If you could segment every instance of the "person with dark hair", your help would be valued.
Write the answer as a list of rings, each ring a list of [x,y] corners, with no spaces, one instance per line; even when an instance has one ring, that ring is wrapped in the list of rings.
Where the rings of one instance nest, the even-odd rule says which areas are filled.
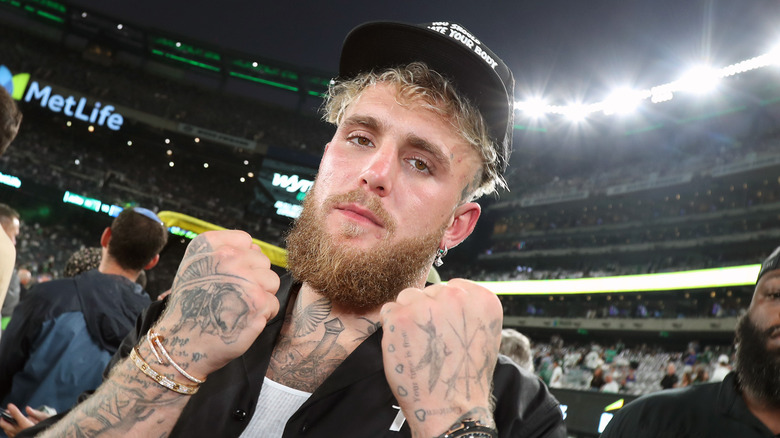
[[[70,278],[74,277],[82,273],[99,267],[102,259],[102,247],[85,247],[73,253],[66,262],[63,272],[63,276]]]
[[[333,82],[324,107],[326,119],[336,125],[336,133],[326,146],[315,181],[287,241],[289,274],[280,278],[247,233],[231,230],[202,233],[190,243],[174,280],[171,295],[151,305],[131,335],[125,339],[106,383],[41,436],[400,437],[566,437],[559,404],[539,379],[498,352],[503,318],[501,303],[493,292],[475,283],[460,279],[425,287],[428,272],[473,231],[482,208],[474,200],[501,187],[511,148],[514,78],[506,65],[469,31],[456,23],[439,22],[423,25],[377,22],[356,27],[343,44],[338,80]],[[47,426],[42,422],[29,435]]]
[[[633,401],[621,409],[608,424],[601,437],[605,438],[704,437],[774,438],[780,435],[780,246],[764,262],[759,272],[753,296],[747,312],[738,321],[735,335],[736,359],[734,370],[726,375],[723,381],[697,384],[684,388],[663,391],[645,396]]]
[[[47,405],[58,411],[66,410],[74,404],[81,393],[100,386],[102,372],[141,312],[152,301],[136,281],[140,273],[155,266],[159,259],[159,253],[167,242],[167,231],[161,220],[151,211],[141,208],[124,209],[101,236],[102,255],[98,268],[81,273],[75,277],[51,281],[34,286],[16,308],[0,344],[0,397],[4,405],[33,406]],[[2,421],[0,427],[10,427],[9,423]]]

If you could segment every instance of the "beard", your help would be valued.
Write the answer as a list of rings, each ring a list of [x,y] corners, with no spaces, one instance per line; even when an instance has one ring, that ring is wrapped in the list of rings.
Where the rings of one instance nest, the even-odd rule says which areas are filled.
[[[445,231],[446,224],[429,234],[394,242],[390,242],[396,233],[396,223],[384,209],[377,197],[359,189],[343,194],[329,196],[319,207],[314,200],[315,185],[303,202],[303,210],[286,239],[287,246],[288,268],[294,278],[308,284],[335,304],[357,311],[371,310],[395,299],[402,289],[415,286],[426,277]],[[346,224],[333,236],[325,228],[325,213],[331,211],[336,204],[353,202],[360,204],[380,219],[386,230],[385,235],[374,248],[366,250],[353,248],[348,245],[348,240],[367,232],[358,225]]]
[[[740,385],[758,398],[775,407],[780,407],[780,349],[769,349],[767,345],[772,334],[777,331],[780,327],[775,326],[763,331],[759,329],[746,313],[737,324],[736,339],[738,344],[735,368]]]

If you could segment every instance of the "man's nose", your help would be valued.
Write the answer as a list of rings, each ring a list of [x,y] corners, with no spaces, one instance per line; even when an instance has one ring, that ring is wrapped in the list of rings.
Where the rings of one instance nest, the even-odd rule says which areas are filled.
[[[386,147],[377,149],[371,156],[369,160],[360,176],[362,186],[380,196],[387,196],[392,189],[394,179],[398,170],[398,165],[393,148]]]

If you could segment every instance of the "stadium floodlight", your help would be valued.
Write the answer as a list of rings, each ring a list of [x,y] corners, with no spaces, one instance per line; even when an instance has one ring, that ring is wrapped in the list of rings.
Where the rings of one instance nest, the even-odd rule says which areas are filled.
[[[766,56],[768,57],[769,65],[780,65],[780,44],[779,44],[773,48]]]
[[[569,105],[563,109],[562,113],[566,117],[572,122],[577,123],[584,121],[589,113],[589,110],[587,106],[579,103]]]
[[[521,111],[528,116],[532,118],[538,118],[543,116],[547,113],[548,105],[543,99],[539,98],[532,98],[522,102],[515,102],[515,109]]]
[[[643,99],[650,95],[647,90],[646,95],[642,92],[626,88],[621,88],[616,90],[611,94],[607,98],[603,103],[603,111],[605,115],[620,114],[627,114],[632,112],[636,109]]]
[[[659,103],[668,101],[673,99],[674,95],[672,91],[671,84],[664,84],[651,88],[650,93],[650,99],[652,103]]]
[[[687,71],[680,80],[676,82],[676,84],[680,91],[691,92],[697,94],[703,94],[712,91],[717,87],[720,77],[720,75],[718,71],[707,66],[696,66]]]

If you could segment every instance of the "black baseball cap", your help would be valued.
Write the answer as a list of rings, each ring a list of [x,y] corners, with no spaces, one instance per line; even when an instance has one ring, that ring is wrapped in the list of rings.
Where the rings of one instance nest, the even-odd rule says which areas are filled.
[[[760,271],[757,278],[756,282],[757,284],[761,277],[770,271],[780,268],[780,247],[778,247],[766,258],[762,264]]]
[[[489,134],[494,142],[498,158],[497,168],[500,173],[505,172],[511,152],[514,100],[514,78],[506,64],[469,31],[457,23],[437,22],[416,25],[394,22],[369,22],[354,28],[347,36],[343,44],[340,61],[339,73],[341,78],[351,78],[360,73],[403,65],[413,62],[423,62],[437,72],[452,81],[459,93],[464,96],[479,110],[487,125]]]

